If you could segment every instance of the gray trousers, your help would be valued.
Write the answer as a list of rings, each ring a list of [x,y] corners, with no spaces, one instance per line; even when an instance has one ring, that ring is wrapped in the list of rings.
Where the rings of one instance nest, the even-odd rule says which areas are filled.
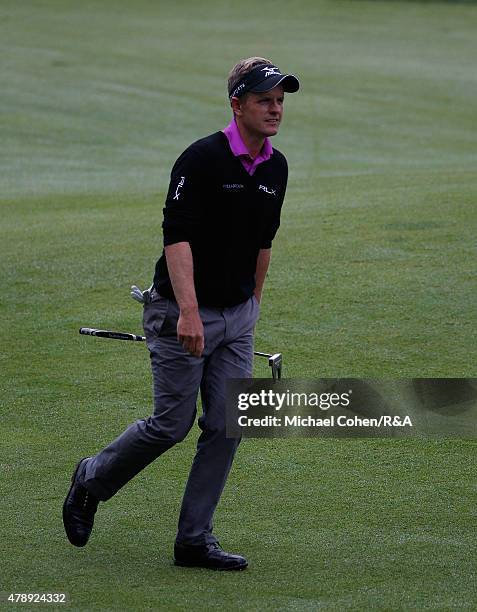
[[[213,515],[227,478],[239,440],[225,438],[225,382],[227,378],[247,378],[252,376],[253,348],[253,330],[258,317],[259,305],[254,296],[240,305],[223,309],[200,307],[200,315],[204,326],[205,346],[203,355],[199,358],[192,356],[177,341],[176,330],[179,311],[177,303],[153,293],[151,302],[144,306],[144,328],[151,361],[154,390],[154,414],[148,418],[136,421],[108,446],[89,460],[79,478],[86,488],[101,500],[108,500],[126,483],[156,458],[186,437],[195,420],[197,396],[200,388],[202,403],[202,414],[198,421],[201,433],[183,498],[176,541],[183,544],[202,544],[217,541],[212,534]]]

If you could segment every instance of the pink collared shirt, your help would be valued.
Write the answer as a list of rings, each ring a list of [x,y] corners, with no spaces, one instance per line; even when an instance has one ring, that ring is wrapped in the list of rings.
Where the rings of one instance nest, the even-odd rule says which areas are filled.
[[[233,154],[239,158],[242,164],[249,175],[253,175],[258,165],[263,162],[268,160],[271,156],[273,151],[270,139],[266,136],[262,149],[255,159],[252,159],[246,146],[243,141],[234,118],[232,120],[228,126],[222,130],[226,136]]]

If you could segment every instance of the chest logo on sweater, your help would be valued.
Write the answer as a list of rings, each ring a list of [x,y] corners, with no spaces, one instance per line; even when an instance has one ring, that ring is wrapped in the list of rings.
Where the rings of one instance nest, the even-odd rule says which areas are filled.
[[[173,200],[179,200],[180,190],[183,186],[185,181],[185,177],[183,176],[182,176],[176,188],[176,190]]]
[[[228,184],[224,184],[222,185],[223,189],[230,190],[234,190],[241,189],[245,188],[243,184],[235,183],[230,183]]]
[[[265,192],[270,195],[276,195],[276,190],[274,189],[268,188],[268,187],[263,185],[259,185],[259,190],[261,190]]]

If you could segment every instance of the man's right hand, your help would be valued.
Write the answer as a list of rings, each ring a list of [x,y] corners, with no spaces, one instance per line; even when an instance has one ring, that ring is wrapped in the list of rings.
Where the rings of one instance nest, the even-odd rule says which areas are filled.
[[[188,352],[197,357],[202,355],[204,348],[204,335],[203,324],[197,307],[189,309],[181,309],[177,325],[177,337],[178,341],[184,348]]]
[[[196,357],[200,357],[204,349],[204,332],[197,301],[194,284],[192,251],[188,242],[178,242],[164,247],[169,274],[177,303],[180,311],[177,326],[177,339],[184,349]]]

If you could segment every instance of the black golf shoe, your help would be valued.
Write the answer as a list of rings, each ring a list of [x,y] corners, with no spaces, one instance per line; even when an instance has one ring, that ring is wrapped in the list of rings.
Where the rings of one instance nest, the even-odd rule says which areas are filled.
[[[240,555],[232,554],[223,551],[218,542],[198,546],[175,544],[174,551],[174,564],[178,566],[191,567],[201,567],[216,570],[243,570],[247,567],[248,563],[246,559]]]
[[[78,463],[72,477],[71,483],[72,483],[63,505],[63,522],[67,537],[71,544],[78,547],[82,547],[86,545],[92,530],[94,521],[94,516],[96,512],[99,500],[94,496],[82,485],[78,481],[78,474],[82,464],[90,458],[83,458]]]

